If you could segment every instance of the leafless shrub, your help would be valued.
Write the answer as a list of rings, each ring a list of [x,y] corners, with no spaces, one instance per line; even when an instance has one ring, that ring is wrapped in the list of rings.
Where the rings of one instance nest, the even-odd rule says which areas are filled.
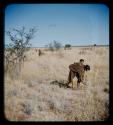
[[[20,75],[21,67],[22,64],[25,58],[25,52],[28,51],[31,45],[30,43],[29,43],[31,39],[32,39],[34,34],[36,31],[36,29],[34,28],[30,28],[27,34],[26,30],[25,32],[25,27],[21,28],[23,29],[13,29],[13,31],[6,31],[7,34],[12,42],[11,44],[10,42],[9,46],[8,44],[6,49],[5,52],[5,70],[6,74],[9,70],[9,72],[12,72],[14,78],[14,74],[16,78],[17,77]]]
[[[62,46],[61,43],[54,40],[53,42],[49,43],[48,47],[51,52],[52,50],[52,52],[56,50],[57,52],[61,47]]]

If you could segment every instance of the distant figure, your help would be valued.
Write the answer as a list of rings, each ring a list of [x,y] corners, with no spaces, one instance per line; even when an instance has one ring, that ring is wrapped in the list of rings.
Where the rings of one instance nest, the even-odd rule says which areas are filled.
[[[90,70],[90,66],[88,65],[84,65],[84,60],[83,59],[79,59],[81,60],[77,63],[76,63],[69,65],[70,72],[69,73],[67,86],[70,85],[68,84],[72,82],[72,89],[73,87],[73,80],[75,76],[76,76],[78,80],[77,81],[77,87],[78,89],[79,85],[81,81],[83,83],[85,71],[86,71]]]
[[[39,56],[41,56],[41,53],[42,55],[40,48],[39,50]]]

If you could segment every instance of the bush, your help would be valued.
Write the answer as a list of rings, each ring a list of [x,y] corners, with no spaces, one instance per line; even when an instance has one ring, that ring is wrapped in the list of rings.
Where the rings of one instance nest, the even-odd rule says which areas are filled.
[[[25,31],[25,27],[22,27],[22,29],[14,29],[11,31],[6,31],[6,32],[9,37],[11,41],[11,43],[7,45],[7,48],[5,50],[5,72],[7,73],[11,71],[14,75],[19,76],[20,74],[21,69],[21,65],[24,60],[25,56],[25,52],[28,51],[31,45],[30,43],[29,43],[31,39],[32,39],[34,34],[36,31],[36,29],[34,28],[30,28],[28,32]]]
[[[54,50],[58,51],[61,47],[62,46],[61,43],[58,42],[54,40],[53,42],[49,43],[48,47],[50,51],[52,51],[53,53]]]
[[[52,51],[54,51],[54,47],[52,43],[49,43],[48,47],[50,51],[54,52]]]
[[[69,44],[65,44],[64,50],[65,49],[66,50],[67,49],[71,49],[71,45]]]
[[[62,45],[60,45],[62,44],[54,40],[54,43],[53,44],[55,49],[58,50],[60,49]]]

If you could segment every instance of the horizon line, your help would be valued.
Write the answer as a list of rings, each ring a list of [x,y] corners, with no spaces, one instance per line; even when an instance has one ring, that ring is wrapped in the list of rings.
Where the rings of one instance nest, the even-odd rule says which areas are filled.
[[[71,47],[93,47],[94,45],[95,44],[91,45],[71,45]],[[31,46],[31,48],[47,48],[49,47],[43,46]],[[96,46],[109,46],[109,44],[96,44]],[[61,48],[64,47],[66,46],[61,46]]]

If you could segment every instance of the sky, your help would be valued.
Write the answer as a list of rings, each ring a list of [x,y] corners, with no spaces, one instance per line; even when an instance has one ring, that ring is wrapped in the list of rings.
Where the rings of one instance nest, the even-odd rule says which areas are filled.
[[[70,44],[74,46],[93,45],[93,44],[102,45],[109,45],[109,8],[104,4],[9,4],[5,9],[5,29],[3,30],[7,31],[13,29],[13,28],[20,29],[24,26],[27,30],[30,28],[35,27],[38,29],[34,37],[31,41],[32,47],[43,47],[47,45],[55,40],[59,42],[63,45],[68,44]],[[9,38],[5,32],[5,44],[9,44],[11,42]]]

